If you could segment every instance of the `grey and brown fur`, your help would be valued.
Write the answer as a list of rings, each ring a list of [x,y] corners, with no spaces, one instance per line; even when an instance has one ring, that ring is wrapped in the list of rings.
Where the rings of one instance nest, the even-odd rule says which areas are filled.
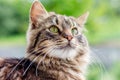
[[[89,60],[89,48],[87,40],[84,35],[83,32],[84,27],[83,27],[88,15],[88,13],[87,13],[83,15],[78,18],[63,16],[64,15],[59,15],[55,13],[48,13],[45,9],[40,2],[36,1],[35,0],[31,8],[30,15],[30,24],[27,33],[27,40],[28,44],[27,45],[27,49],[26,53],[27,53],[26,57],[21,59],[0,59],[0,80],[85,80],[85,70],[88,64]],[[53,33],[49,31],[49,29],[51,26],[55,26],[59,30],[57,33]],[[73,35],[71,31],[74,28],[76,28],[78,32],[77,33],[76,35]]]

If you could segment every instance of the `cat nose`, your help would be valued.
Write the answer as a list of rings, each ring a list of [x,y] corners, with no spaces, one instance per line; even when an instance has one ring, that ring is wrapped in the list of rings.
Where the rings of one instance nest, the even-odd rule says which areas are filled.
[[[72,35],[68,35],[66,36],[67,40],[71,41],[73,37]]]

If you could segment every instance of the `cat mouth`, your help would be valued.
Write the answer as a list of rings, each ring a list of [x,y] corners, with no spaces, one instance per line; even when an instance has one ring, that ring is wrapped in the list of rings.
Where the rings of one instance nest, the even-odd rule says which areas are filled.
[[[59,49],[73,49],[76,48],[69,43],[64,46],[59,46]]]

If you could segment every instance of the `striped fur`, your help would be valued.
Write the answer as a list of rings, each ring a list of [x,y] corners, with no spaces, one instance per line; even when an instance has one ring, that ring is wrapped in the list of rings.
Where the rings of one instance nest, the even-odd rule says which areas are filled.
[[[48,13],[40,2],[36,1],[35,1],[32,6],[30,14],[30,24],[27,33],[27,46],[26,57],[21,59],[0,59],[0,80],[85,80],[84,74],[87,66],[89,62],[89,46],[86,38],[83,33],[84,25],[84,24],[86,21],[88,14],[88,13],[85,14],[76,19],[76,18],[68,16],[60,15],[52,12]],[[57,34],[50,32],[49,28],[52,26],[54,26],[58,28],[58,32]],[[76,28],[78,32],[76,35],[73,35],[72,33],[72,29],[75,28]]]

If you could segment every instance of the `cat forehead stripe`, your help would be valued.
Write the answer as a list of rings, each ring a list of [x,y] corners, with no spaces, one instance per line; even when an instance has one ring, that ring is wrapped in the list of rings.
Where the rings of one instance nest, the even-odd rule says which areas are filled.
[[[67,22],[68,18],[68,17],[64,16],[64,18]]]
[[[64,18],[67,22],[68,20],[70,24],[72,26],[77,26],[76,22],[75,22],[69,17],[64,16]]]
[[[71,27],[72,25],[73,27],[73,21],[70,19],[69,19]]]
[[[77,26],[76,22],[73,22],[73,26],[76,27]]]
[[[55,16],[52,21],[54,25],[55,23],[57,25],[58,24],[58,20],[57,16]]]

